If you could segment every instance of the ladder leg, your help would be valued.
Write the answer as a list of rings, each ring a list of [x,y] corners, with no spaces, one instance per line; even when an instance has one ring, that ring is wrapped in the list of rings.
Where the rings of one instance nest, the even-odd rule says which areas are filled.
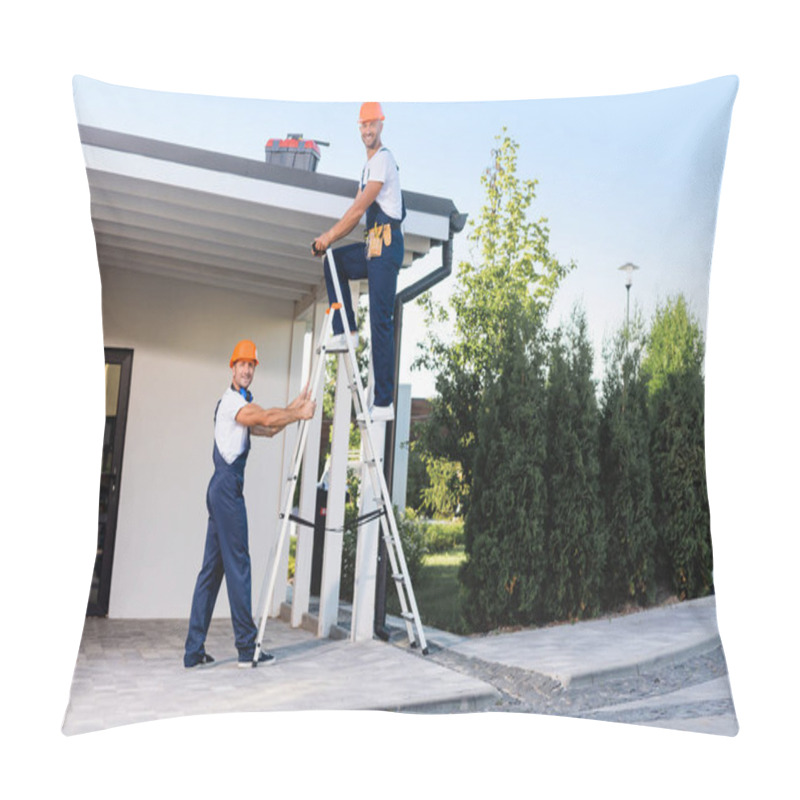
[[[280,528],[275,555],[271,569],[265,577],[262,586],[258,607],[260,615],[260,621],[253,659],[253,667],[257,666],[261,652],[269,609],[277,580],[277,573],[280,561],[279,557],[288,531],[293,500],[305,448],[309,425],[309,420],[302,420],[293,455],[290,474],[286,488],[282,507]],[[331,314],[327,313],[318,341],[319,351],[310,382],[312,396],[316,396],[319,386],[319,382],[324,374],[325,358],[325,343],[331,324]]]

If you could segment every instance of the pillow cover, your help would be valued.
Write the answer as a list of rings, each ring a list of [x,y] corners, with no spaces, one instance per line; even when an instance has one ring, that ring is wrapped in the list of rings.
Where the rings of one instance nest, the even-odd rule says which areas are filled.
[[[709,274],[721,177],[737,79],[729,77],[639,95],[511,102],[382,104],[380,136],[398,164],[406,211],[397,291],[394,419],[386,432],[391,494],[424,637],[403,619],[390,580],[377,566],[378,521],[355,526],[342,501],[345,472],[324,472],[330,434],[320,388],[290,546],[278,536],[283,487],[299,429],[252,444],[245,484],[255,623],[260,621],[268,575],[278,561],[277,586],[270,595],[265,647],[277,658],[269,676],[233,669],[247,650],[230,618],[237,599],[213,587],[203,647],[215,660],[205,665],[186,640],[205,539],[215,404],[231,382],[229,358],[236,342],[254,340],[259,351],[252,393],[263,408],[286,406],[306,382],[328,300],[321,262],[310,245],[349,210],[373,142],[358,103],[294,103],[183,95],[131,89],[75,77],[75,106],[88,177],[102,291],[107,393],[97,555],[85,628],[64,727],[69,734],[182,715],[251,710],[383,709],[447,713],[480,710],[544,713],[733,735],[738,729],[716,617],[703,433],[703,366]],[[353,284],[369,316],[373,309],[369,274]],[[360,330],[370,358],[375,337],[371,318]],[[362,242],[362,224],[336,244]]]

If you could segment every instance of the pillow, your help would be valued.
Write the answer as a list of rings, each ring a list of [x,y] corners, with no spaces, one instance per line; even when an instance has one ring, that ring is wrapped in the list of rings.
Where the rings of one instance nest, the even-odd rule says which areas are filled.
[[[311,375],[328,302],[322,264],[310,248],[353,204],[370,140],[359,141],[359,103],[300,103],[184,95],[126,88],[76,76],[75,107],[86,165],[101,282],[106,365],[106,413],[96,558],[89,607],[63,732],[76,734],[154,719],[235,711],[383,709],[445,713],[492,710],[561,715],[730,735],[738,729],[716,617],[703,433],[703,365],[710,264],[721,178],[737,78],[725,77],[688,86],[626,96],[534,101],[381,104],[382,140],[397,162],[407,217],[384,235],[403,238],[393,322],[400,348],[387,368],[385,346],[364,378],[393,371],[394,409],[385,450],[400,545],[398,592],[376,556],[382,521],[352,522],[359,505],[345,503],[346,458],[324,471],[329,435],[320,383],[316,416],[272,438],[253,437],[245,476],[246,522],[233,563],[211,491],[210,518],[204,500],[212,472],[230,474],[213,452],[215,406],[230,384],[233,347],[245,339],[257,345],[254,402],[265,409],[287,407]],[[367,358],[380,329],[374,265],[351,285],[370,319],[361,326]],[[259,647],[276,656],[268,676],[235,669],[254,655],[243,601],[251,592]],[[295,451],[304,453],[304,469],[285,495]],[[226,593],[212,551],[220,540],[226,562]],[[364,226],[359,224],[339,241],[360,250]]]

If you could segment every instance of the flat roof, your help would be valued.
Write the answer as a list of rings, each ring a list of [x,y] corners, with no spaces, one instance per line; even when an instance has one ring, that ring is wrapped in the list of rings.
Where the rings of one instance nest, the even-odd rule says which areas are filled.
[[[355,197],[358,182],[322,173],[282,166],[89,126],[78,125],[89,181],[92,216],[100,268],[130,269],[229,288],[255,292],[304,304],[311,301],[322,290],[322,260],[311,255],[310,245],[314,238],[340,218]],[[463,227],[463,217],[450,199],[403,190],[407,211],[404,227],[407,266]],[[359,227],[345,241],[361,241],[362,231]]]

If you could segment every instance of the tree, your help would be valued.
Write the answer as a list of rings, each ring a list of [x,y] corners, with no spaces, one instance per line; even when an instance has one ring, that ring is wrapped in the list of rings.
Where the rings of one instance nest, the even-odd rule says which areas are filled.
[[[448,460],[433,458],[428,455],[423,456],[427,477],[427,484],[421,491],[423,508],[434,517],[445,519],[456,517],[460,511],[458,501],[460,496],[459,483],[460,485],[459,464]]]
[[[704,346],[703,337],[698,321],[689,313],[684,296],[680,293],[677,297],[668,298],[666,302],[657,306],[652,322],[642,363],[642,369],[647,377],[648,391],[652,398],[665,384],[669,375],[679,373],[692,373],[701,374],[704,355]]]
[[[710,520],[705,469],[704,420],[703,339],[699,324],[689,313],[684,298],[680,295],[657,307],[652,323],[642,368],[647,381],[650,398],[651,455],[654,494],[654,516],[658,533],[656,553],[657,570],[662,580],[669,583],[681,599],[705,595],[713,590]]]
[[[547,491],[547,564],[549,577],[546,594],[546,615],[552,619],[573,619],[597,614],[601,607],[601,593],[606,547],[602,505],[600,496],[599,417],[593,373],[593,352],[588,336],[585,312],[576,308],[567,331],[557,331],[551,346],[547,390],[547,455],[545,467]]]
[[[601,491],[604,503],[607,534],[607,552],[604,585],[604,605],[611,607],[630,602],[646,605],[654,600],[656,592],[654,555],[656,533],[653,523],[652,489],[650,467],[647,385],[641,369],[645,327],[638,313],[631,324],[620,329],[605,352],[605,370],[601,403],[600,446],[601,472]]]
[[[429,339],[422,347],[416,365],[430,369],[436,376],[436,396],[433,401],[431,417],[421,436],[421,448],[432,458],[452,462],[459,477],[457,504],[465,514],[468,509],[473,465],[477,443],[478,418],[484,391],[498,379],[498,354],[510,339],[508,335],[510,320],[518,316],[531,321],[530,330],[541,330],[555,292],[560,282],[574,264],[561,264],[549,251],[549,230],[546,218],[530,219],[529,213],[534,200],[537,181],[517,177],[517,143],[503,130],[492,153],[492,163],[481,178],[486,200],[477,220],[470,222],[471,260],[459,263],[455,288],[447,305],[435,304],[428,293],[419,300],[425,310]],[[444,326],[448,333],[441,337],[436,329]]]
[[[537,344],[528,329],[533,323],[516,312],[505,332],[505,340],[497,352],[499,375],[486,389],[480,410],[470,509],[465,521],[465,549],[468,557],[461,569],[460,577],[466,589],[463,613],[474,629],[485,630],[501,625],[534,623],[543,620],[544,588],[549,578],[544,558],[546,493],[543,469],[545,454],[543,348]]]

